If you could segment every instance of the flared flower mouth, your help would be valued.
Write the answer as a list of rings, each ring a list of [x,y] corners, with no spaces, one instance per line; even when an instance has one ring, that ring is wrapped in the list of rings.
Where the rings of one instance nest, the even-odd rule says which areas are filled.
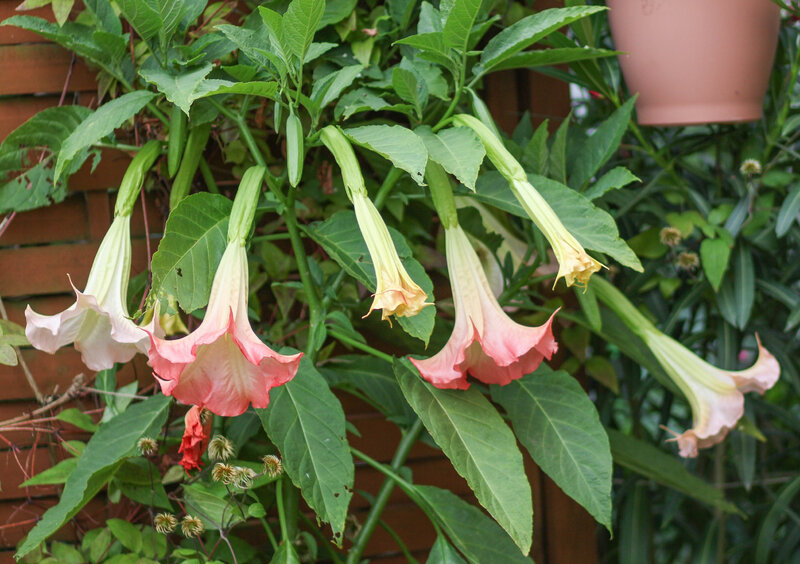
[[[97,371],[112,368],[116,362],[127,362],[138,352],[147,353],[149,342],[146,331],[138,327],[129,317],[126,302],[131,260],[130,216],[116,216],[102,242],[92,265],[85,290],[81,292],[73,286],[76,296],[76,302],[65,310],[55,315],[40,315],[27,306],[26,311],[26,336],[34,347],[51,354],[60,348],[72,342],[81,355],[82,360],[89,369]],[[145,329],[155,334],[162,334],[156,323],[151,323]]]
[[[557,349],[551,327],[554,314],[544,325],[537,327],[526,327],[511,320],[502,309],[493,294],[479,260],[461,226],[456,225],[445,230],[447,261],[453,292],[455,307],[455,326],[448,342],[440,352],[428,359],[410,359],[424,378],[439,388],[467,389],[470,385],[466,378],[468,373],[484,383],[505,385],[535,370],[544,359],[550,359]]]
[[[388,320],[390,316],[409,317],[417,314],[426,306],[433,305],[427,301],[427,294],[413,280],[407,272],[400,259],[392,241],[391,236],[378,210],[364,193],[354,192],[352,198],[355,212],[359,227],[365,240],[375,269],[376,287],[373,302],[366,316],[375,310],[381,310],[383,320]]]
[[[214,278],[208,307],[201,325],[189,335],[175,340],[163,340],[151,334],[150,362],[163,393],[186,403],[204,407],[217,415],[232,416],[241,414],[251,405],[257,408],[267,408],[270,388],[287,383],[296,374],[302,353],[281,356],[261,341],[254,333],[247,316],[248,270],[245,248],[241,240],[228,243]]]
[[[700,448],[705,448],[721,442],[730,430],[734,428],[744,413],[744,392],[754,391],[762,394],[776,383],[780,375],[780,367],[776,359],[761,343],[757,336],[758,359],[749,369],[738,371],[728,371],[717,368],[703,360],[678,342],[653,328],[647,328],[642,333],[644,340],[670,377],[683,392],[690,404],[693,416],[693,427],[680,434],[674,440],[678,441],[680,455],[684,457],[696,457]]]

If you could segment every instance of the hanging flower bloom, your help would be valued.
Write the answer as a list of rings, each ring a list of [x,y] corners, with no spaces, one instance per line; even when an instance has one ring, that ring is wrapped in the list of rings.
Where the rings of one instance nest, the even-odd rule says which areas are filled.
[[[35,348],[53,354],[61,347],[71,343],[81,354],[82,361],[91,370],[98,371],[112,368],[116,362],[128,362],[137,352],[148,353],[148,336],[129,317],[126,302],[131,263],[130,216],[145,174],[160,151],[159,141],[151,141],[141,148],[129,166],[121,183],[112,224],[103,239],[93,262],[85,289],[82,293],[73,286],[77,301],[65,310],[55,315],[42,315],[33,311],[29,305],[26,309],[26,337]],[[145,329],[160,335],[162,330],[152,321]]]
[[[716,368],[667,335],[658,330],[619,290],[602,278],[598,278],[592,285],[593,290],[599,298],[617,314],[631,330],[642,338],[665,371],[687,398],[692,409],[693,427],[676,437],[679,447],[680,455],[684,457],[696,457],[699,448],[706,448],[722,441],[730,429],[734,428],[744,412],[744,392],[754,391],[762,394],[776,383],[780,374],[780,367],[774,356],[764,347],[756,335],[759,352],[757,361],[749,369],[740,371],[728,371]]]
[[[603,265],[588,255],[576,238],[568,231],[554,211],[543,197],[530,183],[524,170],[517,160],[512,156],[493,132],[477,119],[472,116],[461,114],[454,117],[456,125],[466,126],[474,130],[484,145],[487,155],[497,169],[507,180],[516,198],[536,225],[546,237],[552,248],[559,265],[556,281],[563,277],[568,285],[585,286],[593,273],[598,271]]]
[[[447,262],[455,306],[455,326],[445,348],[431,358],[422,360],[410,359],[424,378],[439,388],[468,389],[467,372],[484,383],[504,385],[535,370],[543,359],[550,359],[557,349],[551,327],[552,317],[541,327],[527,327],[516,323],[505,314],[492,293],[478,257],[461,227],[455,224],[445,229]]]
[[[266,345],[255,335],[248,318],[248,267],[245,246],[245,240],[252,224],[257,200],[265,169],[261,167],[253,167],[244,174],[235,200],[229,225],[228,242],[213,280],[207,311],[200,326],[188,336],[174,340],[164,340],[152,334],[149,360],[163,393],[186,403],[205,407],[217,415],[234,416],[243,413],[251,403],[256,408],[267,408],[270,388],[284,384],[293,378],[297,371],[302,353],[282,356]]]
[[[340,167],[344,184],[349,198],[353,204],[358,225],[365,240],[375,270],[376,280],[376,288],[372,304],[365,317],[375,310],[382,310],[382,320],[388,320],[391,315],[410,317],[420,312],[424,307],[433,304],[426,301],[427,295],[411,278],[402,263],[395,248],[389,232],[378,210],[368,196],[360,169],[351,145],[338,128],[334,126],[327,126],[321,130],[321,139],[331,152]]]
[[[200,469],[202,465],[201,458],[207,447],[210,435],[212,418],[208,410],[198,406],[194,406],[185,414],[185,429],[179,451],[183,456],[179,464],[184,467],[186,473],[193,469]]]
[[[763,346],[757,336],[759,353],[757,361],[749,369],[740,371],[728,371],[716,368],[670,337],[653,328],[646,328],[642,335],[649,348],[670,377],[682,391],[691,405],[693,417],[693,427],[676,437],[679,447],[680,455],[684,457],[696,457],[700,448],[706,448],[722,441],[730,430],[734,428],[744,413],[744,392],[753,391],[762,394],[776,383],[780,374],[780,367],[774,356]]]

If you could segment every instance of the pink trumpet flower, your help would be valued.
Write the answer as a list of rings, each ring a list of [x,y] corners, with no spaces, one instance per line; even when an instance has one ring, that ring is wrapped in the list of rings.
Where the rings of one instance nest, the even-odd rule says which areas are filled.
[[[213,280],[207,311],[200,326],[188,336],[174,340],[165,340],[152,335],[149,360],[164,394],[173,396],[182,402],[203,407],[220,416],[235,416],[244,412],[250,404],[257,408],[266,408],[269,401],[269,390],[290,381],[297,371],[302,353],[291,355],[280,355],[265,344],[255,335],[248,318],[248,267],[245,246],[245,240],[251,226],[265,168],[253,167],[244,174],[235,200],[228,231],[228,242]]]
[[[478,257],[461,227],[455,224],[445,229],[447,262],[455,306],[455,325],[450,338],[444,348],[434,356],[424,360],[410,359],[424,378],[438,388],[468,389],[467,373],[487,384],[505,385],[535,370],[543,359],[550,359],[557,349],[551,326],[553,317],[540,327],[527,327],[514,322],[503,311],[492,292]]]

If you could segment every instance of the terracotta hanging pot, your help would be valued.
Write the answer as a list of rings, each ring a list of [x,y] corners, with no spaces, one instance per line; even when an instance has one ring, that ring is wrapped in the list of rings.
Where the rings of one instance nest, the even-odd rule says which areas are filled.
[[[646,125],[682,125],[721,122],[738,122],[759,120],[762,115],[762,106],[775,53],[780,23],[780,10],[771,0],[607,0],[612,34],[616,49],[627,53],[620,56],[621,67],[630,93],[640,93],[636,103],[638,123]]]

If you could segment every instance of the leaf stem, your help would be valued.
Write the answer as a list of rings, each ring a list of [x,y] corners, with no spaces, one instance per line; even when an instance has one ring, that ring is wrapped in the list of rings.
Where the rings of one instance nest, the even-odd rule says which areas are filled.
[[[392,167],[380,187],[374,199],[374,205],[380,210],[399,179],[402,177],[403,171],[397,168]]]
[[[283,494],[283,480],[282,478],[276,481],[276,499],[282,542],[288,542],[288,530],[285,512]]]
[[[327,331],[329,335],[344,343],[349,345],[390,363],[394,362],[394,357],[365,344],[355,340],[339,332],[335,329],[329,327]]]

